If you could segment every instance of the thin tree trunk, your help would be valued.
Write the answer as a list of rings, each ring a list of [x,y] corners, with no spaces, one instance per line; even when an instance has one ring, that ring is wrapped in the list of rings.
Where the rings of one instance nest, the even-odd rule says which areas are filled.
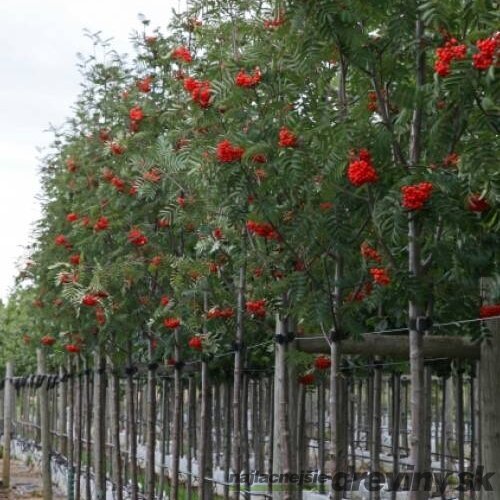
[[[425,473],[426,457],[425,399],[423,336],[424,332],[416,326],[417,320],[424,316],[424,309],[414,298],[409,301],[409,325],[411,392],[411,411],[412,430],[410,439],[411,447],[411,461],[415,475]],[[421,263],[421,227],[415,212],[410,212],[408,229],[409,251],[409,271],[413,278],[418,281],[422,278],[423,274]],[[421,135],[423,114],[422,103],[416,103],[412,119],[409,152],[410,165],[414,167],[420,163],[422,143]],[[424,26],[423,20],[419,16],[416,21],[415,35],[416,57],[416,90],[420,90],[425,84],[425,51],[423,42]],[[410,500],[421,500],[427,498],[428,494],[420,489],[420,484],[413,484],[413,489],[410,493]]]
[[[398,476],[400,468],[399,466],[400,454],[399,444],[400,438],[401,406],[401,396],[400,392],[401,384],[401,375],[398,371],[393,374],[393,389],[392,394],[393,406],[392,404],[393,412],[392,421],[393,425],[392,430],[392,445],[393,467],[393,477],[395,478]],[[391,499],[396,500],[397,494],[397,490],[393,489],[391,493]]]
[[[232,399],[230,382],[226,382],[223,387],[224,389],[224,466],[224,482],[226,483],[224,486],[224,499],[227,500],[229,497],[229,488],[227,484],[230,478],[231,458],[231,413],[231,403]]]
[[[214,410],[215,432],[215,466],[220,468],[221,462],[221,427],[219,424],[221,421],[221,398],[220,383],[218,382],[214,384],[213,390]]]
[[[325,446],[326,437],[325,420],[326,405],[325,398],[325,381],[321,377],[318,388],[318,477],[322,477],[325,473],[325,457],[326,459]],[[320,494],[324,494],[326,490],[324,481],[320,480],[319,489]]]
[[[95,356],[94,369],[94,404],[93,439],[95,490],[95,498],[98,500],[104,500],[106,496],[106,434],[105,430],[106,402],[106,376],[105,372],[106,366],[105,358],[103,354],[102,346],[98,346]]]
[[[161,465],[159,487],[159,500],[163,500],[164,494],[165,483],[166,463],[166,451],[167,431],[169,426],[168,415],[168,382],[166,378],[163,378],[162,385],[161,422],[162,427],[161,436]]]
[[[380,459],[381,449],[381,409],[382,391],[383,387],[382,382],[382,368],[380,364],[380,359],[375,361],[374,377],[373,400],[373,411],[372,432],[371,455],[371,472],[377,474],[381,473],[381,463]],[[380,500],[380,492],[376,490],[371,497],[376,500]]]
[[[170,498],[173,500],[179,498],[179,464],[182,434],[181,423],[181,411],[183,390],[182,390],[180,354],[179,343],[179,333],[177,328],[174,332],[174,358],[176,362],[176,367],[174,375],[174,407],[172,437],[173,437],[171,463],[171,483]]]
[[[190,375],[188,381],[188,403],[187,416],[188,436],[188,440],[186,453],[187,465],[187,496],[188,500],[191,500],[193,494],[193,490],[192,486],[193,482],[192,474],[193,450],[194,445],[193,442],[193,436],[196,432],[195,421],[194,416],[196,412],[196,383],[193,375]]]
[[[42,473],[43,495],[44,500],[52,500],[52,483],[50,459],[51,444],[50,427],[50,420],[48,394],[48,381],[46,375],[47,368],[46,365],[46,355],[44,350],[39,348],[37,351],[37,374],[44,376],[42,383],[38,390],[38,396],[40,411],[41,439],[42,455],[42,465],[41,463]]]
[[[459,364],[457,368],[456,386],[457,402],[457,411],[456,415],[457,423],[458,460],[458,470],[459,474],[463,474],[465,469],[464,462],[464,407],[463,384],[463,367]],[[464,492],[460,489],[458,493],[459,500],[464,500]]]
[[[249,380],[248,375],[244,373],[242,381],[242,406],[241,413],[242,411],[241,426],[241,437],[242,441],[241,445],[242,461],[242,467],[245,477],[245,490],[247,493],[250,489],[249,474],[250,474],[249,457],[248,421],[248,416]],[[245,494],[245,498],[249,498],[249,495]]]
[[[76,367],[78,375],[76,386],[75,418],[75,429],[76,439],[75,448],[74,448],[76,457],[75,488],[75,500],[80,500],[81,496],[82,457],[82,420],[83,406],[82,383],[82,378],[83,376],[82,365],[79,358],[76,362]],[[88,407],[86,411],[90,411]]]
[[[233,400],[232,406],[233,408],[233,426],[232,457],[232,470],[235,480],[233,487],[233,493],[232,497],[237,500],[240,493],[241,459],[241,435],[240,431],[241,421],[241,381],[243,364],[242,353],[244,331],[245,287],[245,268],[241,267],[239,273],[239,277],[237,301],[237,320],[234,361]]]
[[[301,475],[304,470],[305,439],[305,398],[306,394],[304,385],[300,384],[299,388],[298,399],[297,424],[297,429],[296,433],[297,439],[296,445],[297,449],[297,460],[296,473]],[[303,490],[303,483],[299,483],[298,499],[302,500]]]
[[[155,485],[156,481],[155,462],[156,440],[156,370],[157,366],[154,362],[154,352],[150,341],[149,344],[149,361],[147,385],[147,441],[146,480],[146,496],[147,500],[155,500]]]
[[[126,388],[127,412],[129,448],[128,453],[129,457],[130,479],[130,490],[131,500],[138,500],[138,480],[137,457],[137,437],[136,414],[134,383],[134,376],[135,370],[132,364],[133,359],[132,358],[132,343],[130,340],[127,347],[128,355],[128,366],[126,370]]]
[[[92,395],[93,379],[92,372],[89,366],[87,358],[85,361],[85,400],[86,414],[85,425],[86,429],[85,433],[86,441],[86,453],[87,451],[86,464],[85,489],[86,493],[85,498],[89,500],[91,499],[91,478],[92,456],[92,414],[91,410],[92,406]]]
[[[68,500],[74,500],[74,422],[74,369],[72,359],[70,356],[68,359],[68,427],[67,425],[68,447],[68,489],[67,487]]]
[[[108,358],[112,371],[110,393],[111,429],[112,447],[112,465],[115,500],[123,500],[122,466],[120,436],[120,384],[118,375],[114,364],[110,358]]]

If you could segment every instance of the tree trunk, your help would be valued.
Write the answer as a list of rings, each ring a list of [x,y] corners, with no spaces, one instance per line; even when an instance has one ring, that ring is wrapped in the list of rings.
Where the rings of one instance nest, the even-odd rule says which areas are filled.
[[[96,500],[104,500],[106,496],[106,465],[105,461],[106,455],[106,434],[105,430],[106,402],[106,373],[105,375],[106,364],[102,346],[99,345],[95,354],[94,369],[94,401],[93,438],[95,493]]]
[[[393,467],[393,477],[396,478],[399,473],[399,468],[400,452],[399,448],[400,434],[401,410],[401,396],[400,392],[401,384],[401,375],[398,371],[393,374],[393,383],[392,398],[393,402],[392,406],[393,412],[392,421],[393,425],[392,430],[392,445]],[[391,499],[396,500],[397,496],[397,490],[394,488],[391,492]]]
[[[9,488],[10,484],[10,466],[11,446],[12,422],[15,411],[15,393],[12,380],[14,373],[14,365],[12,361],[8,361],[6,364],[6,370],[4,390],[3,434],[3,438],[2,475],[2,486],[5,488]]]
[[[193,478],[192,474],[193,450],[194,446],[193,437],[196,432],[196,429],[194,416],[196,413],[196,382],[193,374],[188,377],[188,403],[187,416],[188,440],[186,453],[187,467],[187,496],[188,500],[191,500],[193,495]]]
[[[224,499],[227,500],[229,497],[229,488],[227,484],[230,478],[231,458],[231,413],[231,405],[232,399],[230,382],[225,382],[223,386],[224,390],[224,465],[223,463],[224,471],[224,482],[226,483],[224,486]]]
[[[174,332],[174,357],[176,364],[174,376],[174,410],[172,426],[172,435],[173,441],[172,445],[171,466],[171,483],[170,498],[173,500],[179,498],[179,466],[181,442],[182,437],[181,422],[181,417],[182,397],[183,393],[181,377],[181,368],[179,342],[179,333],[177,328]]]
[[[275,344],[275,374],[274,397],[274,447],[273,474],[283,474],[285,478],[291,474],[291,453],[290,438],[289,411],[288,393],[287,389],[288,381],[286,365],[287,337],[287,319],[277,316],[276,323],[276,336],[278,340]],[[291,497],[291,492],[290,483],[286,481],[280,493],[274,492],[277,498],[281,497],[286,500]]]
[[[325,382],[323,378],[319,381],[318,392],[318,477],[322,477],[325,473],[325,457],[326,459],[325,446],[326,437],[325,420],[326,405],[325,398]],[[324,494],[326,490],[324,481],[320,481],[319,486],[319,490],[320,494]]]
[[[245,289],[245,268],[241,267],[239,273],[239,279],[237,301],[237,320],[234,361],[233,400],[232,406],[233,408],[233,421],[232,462],[232,472],[234,476],[233,494],[232,496],[235,500],[239,499],[240,489],[241,463],[241,383],[243,363],[242,352],[244,331]]]
[[[81,361],[78,358],[76,362],[76,367],[78,375],[76,386],[75,417],[75,427],[76,441],[74,449],[76,457],[75,462],[76,462],[75,469],[75,500],[81,500],[81,494],[82,464],[82,449],[83,445],[82,440],[82,415],[83,411],[82,378],[83,374]],[[88,407],[86,411],[91,411]]]
[[[128,434],[129,447],[128,452],[130,473],[130,487],[131,500],[138,500],[138,480],[137,457],[137,437],[136,412],[134,382],[134,376],[135,370],[132,364],[132,343],[130,340],[127,347],[128,353],[128,365],[126,369],[126,388],[127,410]]]
[[[377,474],[381,473],[381,463],[380,459],[381,449],[381,413],[382,391],[382,368],[380,364],[380,360],[376,360],[375,363],[373,391],[373,413],[372,430],[371,457],[371,473]],[[372,496],[370,497],[376,500],[380,499],[380,491],[374,491]]]
[[[74,385],[74,369],[72,359],[70,356],[68,359],[68,421],[67,432],[68,440],[67,444],[68,448],[68,489],[67,487],[68,500],[73,500],[75,491],[74,490]]]
[[[149,362],[147,384],[146,426],[147,442],[146,452],[147,456],[146,463],[146,500],[155,500],[155,485],[156,481],[155,462],[156,440],[156,370],[157,366],[154,362],[154,352],[150,341],[149,344]]]
[[[110,393],[111,428],[112,446],[112,465],[114,489],[115,494],[114,499],[117,500],[123,500],[122,464],[120,438],[120,383],[116,368],[111,359],[108,358],[112,371]]]
[[[52,500],[52,483],[50,457],[51,448],[50,422],[48,392],[48,386],[46,360],[46,355],[44,350],[39,348],[37,351],[37,374],[44,377],[41,385],[38,390],[38,396],[40,411],[41,439],[42,455],[42,465],[41,463],[42,473],[43,495],[44,500]]]

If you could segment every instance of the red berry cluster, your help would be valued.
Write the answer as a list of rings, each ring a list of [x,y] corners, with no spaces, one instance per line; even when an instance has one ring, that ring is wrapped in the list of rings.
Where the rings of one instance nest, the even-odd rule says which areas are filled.
[[[265,299],[259,299],[261,300],[247,301],[246,304],[246,308],[247,312],[255,316],[260,317],[265,317],[266,313],[266,303]]]
[[[242,70],[236,75],[235,80],[235,84],[240,87],[248,88],[252,88],[256,86],[260,83],[261,79],[261,73],[259,68],[255,68],[251,75]]]
[[[211,85],[209,81],[200,81],[190,77],[184,79],[184,84],[183,82],[184,89],[190,93],[193,100],[195,102],[202,108],[207,108],[210,106],[211,96],[212,96]]]
[[[148,239],[146,235],[144,235],[140,229],[137,228],[133,228],[129,231],[128,235],[128,239],[130,243],[137,247],[146,245],[148,243]]]
[[[348,303],[349,302],[360,302],[362,301],[372,293],[373,287],[371,282],[367,282],[362,285],[360,289],[350,292],[346,299]]]
[[[99,301],[99,297],[97,295],[93,294],[87,294],[82,297],[82,304],[87,306],[92,307],[97,305]]]
[[[268,223],[261,223],[254,221],[249,220],[246,224],[246,226],[249,232],[269,240],[279,240],[280,238],[278,233],[272,225]]]
[[[495,34],[497,35],[484,39],[476,41],[476,46],[479,52],[473,55],[473,66],[480,71],[484,71],[488,69],[493,63],[496,56],[497,58],[499,53],[500,47],[500,34]]]
[[[282,25],[285,21],[285,19],[282,13],[280,13],[276,18],[268,20],[264,20],[263,26],[267,29],[274,29]]]
[[[165,318],[163,322],[164,326],[169,329],[174,329],[179,327],[181,323],[180,319],[173,317],[168,317],[170,318]]]
[[[54,240],[56,246],[62,246],[68,249],[71,248],[71,245],[65,235],[60,234],[56,236]]]
[[[141,107],[140,106],[136,106],[132,108],[131,108],[129,112],[129,117],[132,122],[140,122],[144,117],[144,113]]]
[[[332,363],[330,357],[324,356],[325,355],[320,355],[315,358],[314,363],[314,367],[318,370],[326,370],[330,368]]]
[[[382,259],[380,255],[377,251],[377,250],[370,246],[367,242],[363,242],[361,245],[360,249],[362,257],[367,261],[372,260],[378,263],[379,263],[383,260]]]
[[[240,161],[245,151],[243,148],[234,145],[226,139],[217,144],[216,155],[218,161],[224,163],[230,163]]]
[[[193,62],[192,61],[192,56],[188,48],[184,46],[180,46],[173,50],[171,57],[174,59],[183,61],[187,63]]]
[[[483,305],[480,309],[480,317],[483,318],[491,317],[496,316],[500,316],[500,304],[496,304],[494,305]]]
[[[361,149],[356,157],[350,161],[347,171],[348,179],[352,185],[359,187],[368,183],[375,183],[378,179],[378,175],[373,165],[373,161],[370,152],[365,149]]]
[[[484,212],[491,208],[491,207],[487,200],[479,194],[471,194],[468,199],[467,207],[469,211],[480,213]]]
[[[369,111],[374,112],[376,112],[378,109],[377,99],[377,95],[375,91],[370,91],[368,94],[368,103],[367,107]]]
[[[106,316],[104,308],[100,307],[97,307],[95,311],[95,315],[97,323],[102,326],[106,323]]]
[[[302,385],[310,385],[314,384],[315,380],[315,377],[313,373],[307,373],[298,377],[298,382]]]
[[[136,83],[137,89],[141,92],[145,93],[149,93],[151,90],[152,77],[148,76],[140,80]]]
[[[157,168],[153,168],[143,174],[143,178],[147,181],[153,183],[158,183],[161,179],[161,175],[162,177],[161,171]]]
[[[295,147],[297,144],[297,137],[292,131],[285,127],[282,127],[279,132],[279,146],[284,148]]]
[[[70,264],[74,265],[76,266],[80,264],[81,258],[80,254],[74,254],[70,256],[69,259]]]
[[[190,338],[188,342],[189,347],[194,350],[201,351],[203,350],[203,342],[201,337],[199,336],[195,336],[191,338]]]
[[[386,269],[384,268],[371,268],[369,271],[374,281],[378,284],[382,286],[386,286],[390,284],[391,280]]]
[[[222,309],[217,307],[214,307],[209,310],[207,314],[207,319],[215,319],[219,318],[224,319],[228,319],[234,317],[234,309],[229,307],[229,308]]]
[[[52,346],[55,344],[56,340],[55,338],[49,335],[48,335],[41,337],[41,344],[45,346]]]
[[[458,44],[458,41],[454,38],[450,38],[445,44],[445,45],[436,49],[436,59],[434,67],[437,74],[441,77],[449,76],[451,64],[453,60],[461,60],[465,59],[467,49],[465,44]]]
[[[400,189],[403,197],[402,202],[403,207],[409,210],[421,210],[426,202],[431,196],[433,189],[433,184],[429,182],[422,182],[417,184],[404,186]]]
[[[94,225],[94,230],[97,231],[103,231],[108,229],[109,227],[109,221],[107,217],[101,215]]]
[[[75,344],[71,343],[73,344],[68,344],[65,346],[65,350],[69,353],[73,354],[77,354],[80,353],[81,349],[81,347],[77,344]]]
[[[69,222],[76,222],[78,219],[79,218],[77,214],[72,212],[67,214],[66,219]]]

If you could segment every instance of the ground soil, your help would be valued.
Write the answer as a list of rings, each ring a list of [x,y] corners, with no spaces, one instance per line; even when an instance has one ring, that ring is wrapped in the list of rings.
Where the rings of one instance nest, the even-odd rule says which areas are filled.
[[[42,498],[42,481],[40,471],[34,467],[17,460],[11,460],[11,485],[9,489],[6,489],[0,484],[0,500],[10,500],[14,499],[35,500]],[[53,493],[53,500],[63,500],[68,497],[61,492],[54,488]],[[2,469],[2,462],[0,459],[0,472]]]

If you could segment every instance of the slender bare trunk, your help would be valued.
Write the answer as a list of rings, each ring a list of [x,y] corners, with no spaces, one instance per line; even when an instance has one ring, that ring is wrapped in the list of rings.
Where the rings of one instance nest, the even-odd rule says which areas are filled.
[[[41,385],[38,390],[38,396],[40,411],[41,439],[42,455],[42,473],[43,495],[44,500],[52,500],[52,482],[50,456],[51,448],[50,421],[48,394],[48,383],[47,376],[46,355],[44,349],[37,349],[37,374],[42,375],[44,378]]]
[[[237,320],[234,361],[233,400],[233,421],[232,462],[232,469],[235,479],[233,490],[233,498],[238,500],[240,491],[241,461],[241,434],[240,430],[241,422],[241,382],[243,363],[242,352],[244,331],[245,287],[245,268],[241,267],[239,273],[239,277],[237,301]]]
[[[178,328],[174,332],[174,359],[176,360],[176,364],[174,376],[174,410],[172,426],[173,426],[172,433],[173,442],[172,445],[171,468],[171,483],[170,498],[175,499],[179,498],[179,466],[181,442],[182,437],[181,422],[181,412],[183,389],[182,390],[181,371],[182,365],[180,360],[179,337]]]

